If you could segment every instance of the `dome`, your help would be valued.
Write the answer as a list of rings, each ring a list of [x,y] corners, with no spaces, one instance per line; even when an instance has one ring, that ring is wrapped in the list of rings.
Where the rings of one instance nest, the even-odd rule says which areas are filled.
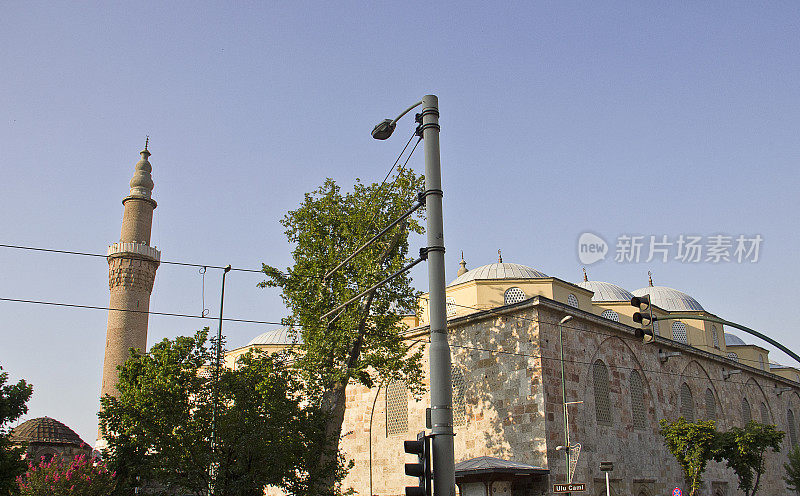
[[[545,278],[549,276],[532,268],[524,265],[512,263],[506,263],[500,262],[481,266],[466,272],[457,277],[450,285],[451,286],[475,280],[500,279],[528,279]]]
[[[665,310],[670,311],[704,311],[704,309],[697,300],[682,292],[671,288],[659,286],[650,286],[635,290],[632,294],[636,296],[650,295],[652,303]]]
[[[295,336],[291,336],[290,333],[291,328],[287,326],[271,330],[263,333],[253,338],[246,346],[257,345],[285,345],[302,344],[302,338],[299,334]]]
[[[611,301],[630,301],[634,295],[625,289],[617,285],[611,283],[599,281],[584,281],[576,284],[577,286],[594,292],[592,299],[593,302]]]
[[[726,346],[731,346],[731,345],[735,346],[746,345],[746,343],[739,337],[733,334],[725,332],[725,342]]]
[[[11,433],[11,441],[17,443],[37,443],[60,444],[69,444],[81,447],[88,447],[88,444],[83,441],[74,431],[64,424],[56,420],[49,417],[41,417],[26,421],[13,429]]]

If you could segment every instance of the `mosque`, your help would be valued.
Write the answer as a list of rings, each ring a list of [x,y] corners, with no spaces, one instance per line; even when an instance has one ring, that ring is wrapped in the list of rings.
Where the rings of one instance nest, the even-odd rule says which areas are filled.
[[[463,259],[456,278],[446,287],[446,304],[452,356],[452,376],[457,486],[462,496],[551,494],[553,483],[584,483],[590,496],[605,494],[605,476],[599,462],[612,462],[611,489],[613,495],[652,496],[667,494],[684,483],[678,465],[664,447],[658,424],[662,418],[713,419],[722,431],[754,419],[787,432],[781,453],[768,454],[760,494],[789,495],[782,480],[786,452],[798,442],[795,414],[800,411],[800,369],[772,363],[766,349],[727,332],[721,324],[698,319],[715,316],[687,293],[653,284],[631,292],[613,283],[587,280],[571,283],[525,265],[500,260],[468,271]],[[150,153],[145,145],[125,199],[121,237],[108,250],[110,307],[135,311],[109,311],[102,393],[116,394],[117,368],[130,348],[146,348],[147,311],[161,252],[149,245],[153,211]],[[344,483],[361,494],[399,496],[413,480],[403,474],[403,441],[424,430],[428,397],[413,398],[404,383],[392,382],[370,389],[357,385],[349,385],[341,449],[355,464]],[[284,327],[259,334],[245,346],[228,352],[225,364],[234,368],[238,356],[253,348],[276,351],[300,342]],[[649,294],[657,320],[655,341],[645,343],[637,335],[630,298]],[[704,495],[729,496],[739,494],[735,475],[722,464],[711,462],[704,476]],[[427,295],[421,295],[418,314],[404,317],[409,342],[424,347],[428,331]],[[565,446],[570,454],[568,467]]]
[[[650,284],[631,292],[613,283],[587,280],[571,283],[524,265],[504,262],[500,261],[468,270],[463,259],[456,279],[447,286],[446,299],[452,353],[453,411],[455,430],[456,478],[461,496],[551,494],[552,485],[569,480],[564,446],[571,446],[571,482],[587,484],[585,494],[605,495],[606,485],[600,462],[611,461],[610,487],[613,495],[652,496],[666,494],[684,485],[679,467],[664,446],[658,423],[661,418],[714,419],[721,431],[753,420],[774,425],[787,433],[781,453],[768,454],[760,494],[790,495],[782,480],[786,452],[798,442],[795,415],[800,409],[800,369],[771,363],[766,348],[746,342],[716,323],[686,317],[714,316],[690,295],[675,289]],[[404,384],[394,382],[370,389],[357,385],[349,386],[341,450],[356,463],[344,483],[362,494],[399,495],[415,481],[403,474],[403,442],[424,429],[429,397],[413,398]],[[635,335],[631,297],[649,294],[657,317],[655,342],[646,343]],[[739,494],[736,476],[722,464],[711,462],[704,476],[704,495],[726,496]],[[294,344],[284,327],[258,335],[248,345],[232,352],[231,358],[251,348],[276,350]],[[420,314],[406,317],[409,341],[425,341],[428,330],[427,295],[420,297]],[[562,384],[559,325],[563,320],[564,390]],[[567,408],[569,443],[565,431],[564,403]]]

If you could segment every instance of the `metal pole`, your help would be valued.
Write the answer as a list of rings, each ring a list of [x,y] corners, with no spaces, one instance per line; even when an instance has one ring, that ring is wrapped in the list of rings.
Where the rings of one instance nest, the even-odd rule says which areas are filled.
[[[222,279],[221,297],[218,329],[215,353],[214,381],[212,392],[212,409],[211,460],[210,471],[209,494],[213,496],[215,493],[216,465],[216,461],[214,457],[216,450],[216,439],[217,431],[216,426],[218,403],[218,385],[220,373],[221,359],[221,343],[223,319],[224,294],[226,275],[231,269],[231,264],[224,268]]]
[[[606,494],[607,496],[611,496],[610,487],[609,476],[609,472],[605,472],[606,484]]]
[[[566,464],[565,468],[566,472],[566,477],[567,483],[571,482],[569,479],[571,445],[569,436],[568,409],[566,399],[565,367],[564,360],[563,335],[563,323],[571,319],[571,316],[567,316],[559,322],[559,337],[561,369],[562,396],[564,423],[565,452]]]
[[[422,100],[422,123],[420,127],[424,139],[426,206],[429,289],[430,337],[430,358],[432,441],[434,496],[455,496],[454,461],[454,440],[452,412],[451,356],[446,329],[444,247],[439,137],[438,112],[438,98],[433,95],[425,95]]]

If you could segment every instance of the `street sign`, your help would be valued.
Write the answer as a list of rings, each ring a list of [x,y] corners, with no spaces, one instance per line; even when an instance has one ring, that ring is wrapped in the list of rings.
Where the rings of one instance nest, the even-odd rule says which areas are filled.
[[[570,483],[568,484],[553,484],[553,493],[581,492],[586,490],[586,483]]]
[[[680,488],[676,487],[673,491],[673,496],[682,496],[682,492]]]
[[[602,461],[600,464],[600,471],[604,472],[608,472],[613,471],[613,462],[607,461]]]

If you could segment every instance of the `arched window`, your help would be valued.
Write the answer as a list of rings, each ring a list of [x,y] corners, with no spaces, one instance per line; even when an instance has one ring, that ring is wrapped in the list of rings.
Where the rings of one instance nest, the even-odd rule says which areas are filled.
[[[450,317],[455,315],[457,311],[457,308],[455,298],[451,297],[447,297],[446,300],[446,313],[447,317]]]
[[[458,367],[454,365],[451,368],[452,385],[453,389],[452,393],[453,413],[453,426],[462,426],[466,424],[466,386],[464,372]]]
[[[656,335],[660,336],[659,327],[658,321],[657,320],[653,322],[653,328]]]
[[[619,322],[619,315],[615,311],[608,309],[610,310],[606,310],[601,313],[601,317],[617,322]]]
[[[768,409],[765,403],[761,402],[760,406],[761,422],[763,424],[768,424],[772,423],[770,421]]]
[[[684,323],[677,321],[672,323],[672,328],[673,340],[686,344],[688,344],[688,340],[686,332],[686,327]]]
[[[720,347],[719,342],[719,338],[716,326],[712,324],[711,328],[713,347],[717,349],[721,348]]]
[[[787,428],[789,432],[789,436],[791,445],[793,447],[797,445],[797,435],[794,415],[792,410],[790,408],[787,412]]]
[[[408,432],[408,391],[405,383],[401,381],[390,381],[386,390],[386,436]]]
[[[750,405],[747,399],[743,397],[742,399],[741,408],[742,422],[743,426],[747,424],[752,418]]]
[[[508,305],[526,300],[526,296],[522,289],[517,287],[513,287],[506,290],[504,294],[504,305]]]
[[[734,352],[728,352],[727,354],[727,358],[734,361],[738,363],[739,362],[739,358],[737,354]]]
[[[694,404],[692,395],[691,391],[689,387],[686,383],[682,383],[680,390],[680,395],[681,399],[680,412],[681,416],[688,422],[694,422]]]
[[[568,305],[577,308],[579,307],[579,303],[577,297],[573,294],[569,293],[567,300]]]
[[[635,429],[644,430],[647,426],[647,416],[644,401],[644,389],[641,377],[637,370],[632,370],[630,377],[630,384],[631,406],[633,425]]]
[[[705,395],[705,411],[707,420],[716,420],[716,405],[715,398],[713,392],[710,388],[707,388]]]
[[[598,359],[593,363],[593,374],[594,396],[597,424],[609,426],[612,425],[611,403],[610,398],[609,381],[607,367],[602,361]]]

